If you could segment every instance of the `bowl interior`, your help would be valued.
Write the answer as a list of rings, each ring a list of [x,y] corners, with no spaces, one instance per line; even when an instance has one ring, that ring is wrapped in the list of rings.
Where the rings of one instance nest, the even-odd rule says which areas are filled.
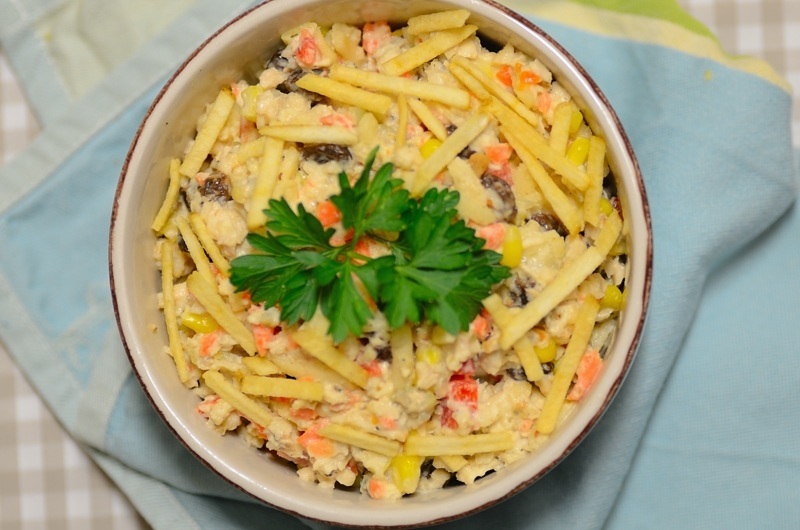
[[[649,217],[641,177],[630,147],[612,110],[582,69],[551,39],[523,18],[493,3],[481,1],[333,0],[274,0],[258,6],[231,22],[205,43],[183,64],[155,101],[134,140],[119,182],[112,222],[110,248],[112,291],[120,331],[136,375],[159,413],[188,449],[228,481],[255,497],[291,513],[338,524],[377,526],[403,526],[429,523],[466,515],[495,503],[535,481],[567,455],[597,421],[615,393],[631,363],[642,330],[649,291],[651,251]],[[163,352],[167,339],[156,297],[161,285],[152,250],[155,238],[149,226],[163,198],[170,159],[179,155],[195,130],[196,119],[220,87],[260,68],[278,45],[282,31],[306,21],[359,23],[368,20],[402,21],[419,13],[462,7],[470,10],[482,36],[498,43],[510,42],[529,55],[538,57],[571,92],[592,126],[606,138],[610,164],[617,178],[629,229],[630,249],[627,305],[612,345],[607,352],[604,374],[574,413],[538,452],[469,486],[444,489],[434,493],[407,497],[398,502],[374,501],[346,491],[328,491],[300,480],[293,468],[248,447],[236,436],[221,437],[206,426],[203,417],[193,412],[198,399],[178,382],[172,360]],[[149,331],[154,323],[159,331]]]

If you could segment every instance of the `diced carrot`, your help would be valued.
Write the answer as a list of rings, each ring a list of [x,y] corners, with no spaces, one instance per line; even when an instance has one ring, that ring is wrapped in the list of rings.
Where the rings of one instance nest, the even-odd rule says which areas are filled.
[[[472,331],[479,340],[483,341],[488,337],[490,329],[490,325],[488,319],[482,315],[478,314],[473,320],[470,327]]]
[[[537,74],[530,70],[522,70],[519,74],[519,84],[523,89],[540,83],[541,79]]]
[[[385,497],[386,493],[386,485],[383,479],[373,476],[369,482],[368,488],[368,492],[371,498],[377,499],[381,499]]]
[[[507,87],[511,87],[513,83],[513,70],[511,66],[507,65],[503,65],[496,73],[495,75],[498,80]]]
[[[391,29],[388,23],[384,21],[380,21],[376,22],[368,22],[364,25],[362,33],[362,46],[367,55],[373,55],[382,44],[391,39]]]
[[[310,421],[316,419],[318,415],[315,409],[307,407],[301,407],[303,408],[290,409],[290,414],[293,418],[301,420]]]
[[[378,424],[386,429],[394,429],[397,427],[397,423],[395,419],[390,416],[382,416],[378,418]]]
[[[298,443],[305,448],[309,455],[316,458],[326,458],[330,457],[334,454],[335,450],[331,441],[321,436],[317,432],[322,425],[316,423],[297,438]]]
[[[195,411],[207,419],[209,418],[210,412],[214,405],[218,403],[221,398],[217,394],[213,394],[208,396],[201,402],[195,407]]]
[[[513,150],[511,146],[507,143],[497,143],[499,144],[490,145],[485,147],[485,152],[491,162],[497,164],[501,164],[508,161],[511,157]]]
[[[340,126],[345,127],[351,129],[355,129],[355,122],[349,115],[340,113],[333,113],[322,116],[320,119],[320,123],[324,125],[335,126]]]
[[[481,226],[476,229],[476,236],[485,240],[487,242],[483,247],[492,250],[499,250],[502,246],[505,236],[505,225],[502,223],[494,223],[489,225]]]
[[[300,35],[300,41],[298,46],[294,53],[294,56],[298,64],[303,67],[309,68],[313,66],[317,59],[318,49],[313,33],[308,28],[302,28]]]
[[[586,351],[582,357],[577,369],[577,380],[567,396],[567,399],[574,401],[579,401],[584,397],[585,393],[592,385],[602,370],[603,366],[603,361],[596,349],[591,349]]]
[[[318,219],[325,228],[329,228],[340,221],[342,216],[340,211],[332,201],[327,200],[318,204],[315,214]]]
[[[354,250],[360,255],[368,257],[372,257],[372,246],[373,240],[366,236],[362,236],[356,243]]]
[[[200,349],[199,354],[203,357],[207,357],[215,354],[218,347],[218,341],[222,332],[218,329],[207,334],[203,334],[200,340]]]
[[[368,373],[370,377],[380,377],[382,374],[382,367],[380,362],[376,359],[363,364],[362,366]]]
[[[552,105],[552,99],[549,92],[543,92],[545,91],[539,93],[537,101],[537,106],[540,113],[545,114],[549,111]]]
[[[253,324],[251,327],[256,343],[257,351],[259,356],[265,356],[267,352],[269,344],[273,339],[275,335],[275,328],[260,324]]]

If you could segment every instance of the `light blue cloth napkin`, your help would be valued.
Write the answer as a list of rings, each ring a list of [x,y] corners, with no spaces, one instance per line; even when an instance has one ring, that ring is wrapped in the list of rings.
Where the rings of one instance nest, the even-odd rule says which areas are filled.
[[[794,275],[800,268],[800,219],[792,206],[798,190],[789,130],[790,96],[775,84],[738,68],[669,47],[590,32],[534,15],[530,16],[581,60],[617,110],[638,155],[651,201],[655,244],[655,262],[650,317],[642,345],[628,379],[603,420],[571,456],[545,478],[507,502],[446,527],[476,529],[490,525],[505,528],[795,528],[800,518],[800,462],[796,450],[800,429],[796,409],[800,401],[800,323],[795,308],[800,282]],[[160,422],[132,375],[114,325],[107,279],[107,232],[117,175],[134,132],[161,82],[197,42],[246,4],[221,5],[210,0],[196,0],[165,33],[157,35],[81,97],[62,99],[42,135],[27,152],[0,170],[0,338],[57,416],[157,529],[323,528],[268,508],[236,490],[196,461]],[[19,34],[0,31],[6,51],[13,55]]]

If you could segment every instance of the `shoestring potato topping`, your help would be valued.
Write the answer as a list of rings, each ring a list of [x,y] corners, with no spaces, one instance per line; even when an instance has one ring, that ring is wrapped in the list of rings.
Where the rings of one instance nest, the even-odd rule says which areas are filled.
[[[385,499],[434,490],[456,483],[468,484],[537,450],[591,389],[625,303],[627,229],[601,137],[591,130],[570,94],[541,62],[512,48],[482,41],[467,11],[459,9],[415,16],[399,27],[378,20],[361,25],[304,23],[282,35],[282,44],[257,75],[223,87],[198,118],[196,137],[169,167],[167,193],[151,228],[158,236],[153,255],[162,273],[160,300],[169,342],[164,351],[173,358],[180,381],[199,396],[196,409],[219,434],[236,433],[248,444],[294,464],[301,479]]]

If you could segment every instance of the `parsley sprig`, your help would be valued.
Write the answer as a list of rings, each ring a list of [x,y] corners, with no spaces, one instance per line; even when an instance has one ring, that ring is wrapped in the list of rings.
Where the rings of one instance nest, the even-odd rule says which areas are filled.
[[[325,229],[316,217],[299,204],[295,213],[285,199],[269,201],[265,234],[250,233],[247,238],[255,252],[232,260],[230,281],[240,291],[248,290],[252,301],[268,306],[279,305],[283,321],[291,325],[311,318],[319,306],[330,323],[329,333],[337,343],[350,335],[359,336],[373,312],[367,297],[382,311],[393,329],[407,322],[415,325],[427,319],[453,334],[466,329],[481,309],[481,300],[489,294],[494,284],[509,276],[508,268],[499,264],[501,254],[482,248],[485,242],[457,216],[458,192],[431,188],[421,199],[413,199],[401,185],[403,181],[392,177],[393,166],[388,162],[371,175],[376,149],[369,154],[360,176],[352,186],[344,171],[339,175],[340,193],[329,198],[342,213],[342,225],[352,236],[342,245],[333,245],[330,240],[335,231],[331,228]],[[382,242],[390,251],[388,255],[376,258],[361,255],[356,250],[358,242],[365,237]]]

